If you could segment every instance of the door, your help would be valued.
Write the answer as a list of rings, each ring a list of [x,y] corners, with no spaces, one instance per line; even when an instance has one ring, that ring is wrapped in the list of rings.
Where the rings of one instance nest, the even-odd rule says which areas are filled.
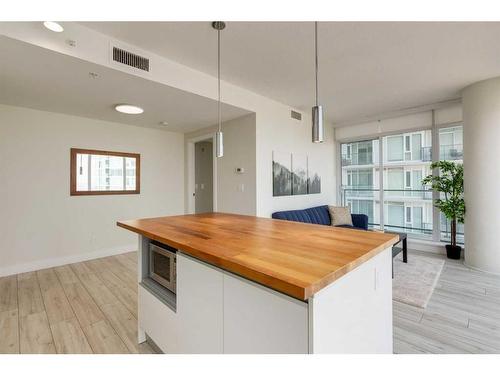
[[[195,143],[195,213],[213,212],[213,151],[212,142],[207,140],[208,141],[202,141]]]

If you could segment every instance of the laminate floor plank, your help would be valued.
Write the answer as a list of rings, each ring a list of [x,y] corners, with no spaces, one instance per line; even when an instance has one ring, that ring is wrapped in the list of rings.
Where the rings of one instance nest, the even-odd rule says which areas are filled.
[[[94,353],[103,354],[124,354],[129,353],[128,349],[112,327],[106,320],[103,320],[83,328],[84,332],[91,346]]]
[[[84,273],[79,275],[79,279],[98,306],[102,306],[108,304],[114,304],[119,302],[115,295],[111,292],[97,275],[93,273]]]
[[[75,316],[70,304],[56,274],[53,269],[47,269],[45,270],[37,271],[37,276],[41,291],[46,313],[50,324],[55,324],[65,320],[74,318]]]
[[[113,273],[117,277],[121,280],[124,285],[133,290],[137,290],[137,278],[135,270],[131,270],[123,265],[114,257],[101,258],[101,261],[106,265],[107,269]]]
[[[59,280],[62,285],[67,284],[75,283],[79,282],[79,280],[77,276],[73,270],[70,266],[71,265],[65,265],[63,266],[55,267],[54,270]]]
[[[0,277],[0,312],[15,310],[17,310],[18,306],[17,297],[18,299],[17,292],[17,275],[11,275],[13,276]]]
[[[70,266],[77,276],[79,277],[83,275],[93,274],[95,273],[92,268],[88,266],[85,262],[78,262],[80,263],[76,263],[70,264]]]
[[[19,318],[20,330],[20,353],[25,354],[55,354],[56,352],[55,346],[46,313],[44,312],[34,313],[29,315],[23,316]]]
[[[63,284],[64,291],[73,310],[82,328],[104,320],[104,316],[99,308],[83,285],[79,282],[77,283]]]
[[[65,320],[50,326],[52,333],[57,353],[64,354],[89,354],[93,353],[91,348],[79,323],[75,317],[71,319]]]
[[[121,254],[114,257],[118,262],[132,272],[132,275],[136,275],[137,271],[137,265],[136,261],[132,261],[127,254]]]
[[[123,305],[137,318],[137,291],[124,286],[122,281],[118,277],[112,273],[107,272],[105,273],[98,274],[99,277],[108,288]]]
[[[110,304],[102,306],[102,309],[108,321],[120,337],[131,353],[139,353],[140,349],[137,341],[137,330],[138,324],[136,319],[125,306],[124,306],[119,302],[116,304]]]
[[[35,272],[28,272],[30,273],[18,274],[18,294],[19,316],[25,316],[31,314],[45,311],[45,309],[40,288],[37,277]]]
[[[19,335],[19,323],[18,310],[18,309],[0,312],[0,354],[15,354],[20,352]]]
[[[138,259],[138,252],[136,251],[131,251],[133,252],[124,253],[125,256],[137,265]]]

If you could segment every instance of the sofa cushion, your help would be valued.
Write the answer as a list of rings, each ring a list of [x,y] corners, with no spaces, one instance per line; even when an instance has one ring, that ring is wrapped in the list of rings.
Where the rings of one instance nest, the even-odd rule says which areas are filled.
[[[366,230],[368,230],[368,216],[364,214],[351,214],[352,222],[354,227]]]
[[[353,224],[349,206],[341,207],[332,206],[328,206],[330,215],[331,217],[331,225],[334,226],[339,226],[344,225],[353,226]]]
[[[331,225],[331,220],[327,205],[322,205],[324,206],[320,206],[309,208],[302,211],[304,211],[308,214],[311,220],[311,223],[325,225]]]

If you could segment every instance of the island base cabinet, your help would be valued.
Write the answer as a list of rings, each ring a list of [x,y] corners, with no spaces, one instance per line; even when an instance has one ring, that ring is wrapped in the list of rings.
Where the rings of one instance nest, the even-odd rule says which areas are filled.
[[[224,274],[224,353],[266,353],[270,354],[289,353],[308,353],[308,304],[261,286],[257,284],[229,274]]]
[[[177,253],[177,298],[175,310],[163,303],[143,286],[139,285],[139,331],[147,334],[164,353],[392,353],[392,308],[391,251],[390,247],[321,290],[306,302],[295,299],[202,262],[180,252]]]
[[[393,354],[392,291],[392,249],[388,248],[360,266],[340,278],[314,295],[309,301],[310,335],[310,352],[315,353],[378,353]]]

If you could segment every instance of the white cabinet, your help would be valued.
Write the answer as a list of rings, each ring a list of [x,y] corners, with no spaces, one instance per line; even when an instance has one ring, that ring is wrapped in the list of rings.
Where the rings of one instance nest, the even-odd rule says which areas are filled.
[[[223,353],[223,273],[219,270],[179,253],[177,253],[177,312],[179,323],[179,347],[183,353]]]
[[[296,300],[254,283],[232,275],[224,274],[224,353],[308,353],[308,307],[307,303]]]
[[[166,305],[162,302],[148,290],[141,285],[138,286],[138,318],[139,332],[145,331],[158,346],[166,353],[182,353],[179,347],[177,340],[179,335],[178,328],[178,322],[177,315]]]

